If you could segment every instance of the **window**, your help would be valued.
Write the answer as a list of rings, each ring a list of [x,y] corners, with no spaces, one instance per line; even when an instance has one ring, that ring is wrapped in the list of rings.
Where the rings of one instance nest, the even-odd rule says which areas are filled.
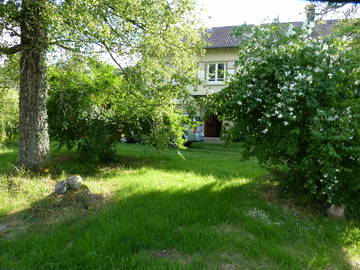
[[[208,66],[208,82],[224,82],[225,80],[225,63],[209,63]]]

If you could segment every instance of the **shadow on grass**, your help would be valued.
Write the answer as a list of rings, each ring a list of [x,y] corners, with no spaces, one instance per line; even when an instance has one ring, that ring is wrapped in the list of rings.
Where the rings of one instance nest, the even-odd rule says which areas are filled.
[[[52,193],[40,200],[34,202],[26,209],[10,214],[0,212],[0,237],[11,239],[24,232],[32,232],[32,229],[37,227],[46,225],[47,226],[59,224],[66,221],[67,222],[78,219],[92,213],[101,207],[105,201],[105,197],[101,194],[95,194],[91,192],[87,186],[83,185],[81,189],[77,190],[69,190],[63,195]]]
[[[140,145],[129,145],[119,144],[117,148],[117,154],[116,161],[107,163],[90,163],[85,160],[81,160],[76,153],[66,154],[57,154],[53,155],[51,165],[54,178],[62,172],[66,174],[79,174],[90,177],[100,177],[104,178],[114,176],[119,172],[115,169],[136,170],[143,168],[151,168],[169,172],[179,172],[192,173],[203,176],[211,176],[219,180],[230,180],[234,178],[247,178],[252,179],[264,175],[264,171],[255,159],[244,161],[241,155],[241,145],[233,145],[227,146],[223,144],[214,145],[204,144],[195,144],[190,148],[178,151],[173,149],[157,150],[148,146]]]
[[[247,161],[242,160],[241,153],[241,146],[237,144],[227,146],[223,144],[212,145],[199,143],[192,146],[190,148],[179,151],[173,149],[157,150],[148,146],[140,145],[129,145],[119,144],[117,147],[117,154],[115,162],[102,163],[90,162],[81,158],[78,153],[69,151],[53,152],[46,169],[50,171],[52,179],[56,179],[63,175],[79,174],[85,177],[98,177],[105,178],[112,177],[118,174],[117,169],[136,170],[143,168],[151,168],[171,172],[175,171],[180,172],[192,173],[203,176],[212,176],[219,180],[230,180],[234,178],[254,178],[264,175],[264,170],[260,168],[256,160],[254,159]],[[7,153],[0,153],[0,158],[5,161],[0,167],[0,177],[5,176],[12,172],[15,168],[9,164],[16,164],[16,152],[11,152]]]
[[[38,233],[26,234],[11,240],[0,240],[0,268],[49,270],[72,269],[114,270],[128,269],[242,269],[351,269],[344,250],[344,244],[342,236],[346,231],[346,227],[329,219],[306,216],[299,216],[271,206],[252,192],[256,184],[251,183],[235,186],[227,186],[219,183],[206,185],[194,190],[155,190],[147,192],[134,192],[130,193],[126,190],[121,190],[114,196],[114,200],[101,210],[86,218],[80,217],[69,222],[49,227],[43,227]]]

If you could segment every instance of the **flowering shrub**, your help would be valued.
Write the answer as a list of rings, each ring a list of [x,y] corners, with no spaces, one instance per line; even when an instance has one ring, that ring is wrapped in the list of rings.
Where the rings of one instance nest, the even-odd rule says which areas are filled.
[[[310,38],[311,27],[305,24],[301,29],[277,24],[254,27],[245,33],[240,46],[239,58],[237,62],[237,72],[226,88],[214,97],[216,107],[227,123],[225,134],[227,138],[243,137],[247,141],[245,153],[248,156],[255,156],[262,162],[270,167],[288,171],[287,176],[280,181],[290,189],[306,192],[312,198],[324,202],[337,204],[346,203],[349,209],[355,209],[356,204],[360,203],[360,70],[347,40],[332,38]]]

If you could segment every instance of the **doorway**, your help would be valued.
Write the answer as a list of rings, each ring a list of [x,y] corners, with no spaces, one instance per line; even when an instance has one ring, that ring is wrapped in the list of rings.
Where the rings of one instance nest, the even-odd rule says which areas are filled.
[[[215,114],[211,114],[205,121],[205,127],[204,129],[205,137],[220,137],[221,131],[222,122],[219,120]]]

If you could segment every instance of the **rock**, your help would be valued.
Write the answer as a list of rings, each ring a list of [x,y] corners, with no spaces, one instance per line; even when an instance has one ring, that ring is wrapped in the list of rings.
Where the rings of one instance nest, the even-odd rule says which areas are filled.
[[[73,176],[71,176],[66,179],[67,182],[69,186],[69,188],[76,190],[80,189],[82,185],[82,183],[83,181],[81,176],[77,175]]]
[[[333,204],[326,210],[327,215],[330,217],[339,218],[337,219],[344,218],[345,214],[346,205],[342,204],[339,206],[337,206]]]
[[[63,181],[61,181],[56,184],[55,189],[56,194],[64,194],[67,190],[67,181],[65,180]]]

